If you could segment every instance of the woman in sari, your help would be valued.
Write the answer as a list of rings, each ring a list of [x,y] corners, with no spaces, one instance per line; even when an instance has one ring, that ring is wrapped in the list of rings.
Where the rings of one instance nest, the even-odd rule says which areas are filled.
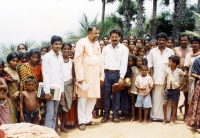
[[[9,82],[13,82],[17,81],[14,75],[10,73],[8,69],[6,67],[4,70],[4,61],[0,59],[0,80],[1,84],[0,86],[0,90],[6,97],[8,93],[8,88],[6,82],[6,81]],[[0,108],[0,122],[3,124],[7,124],[11,123],[10,120],[10,114],[11,116],[9,105],[11,105],[11,100],[8,98],[7,100],[9,101],[5,103],[4,108]],[[5,100],[0,100],[0,106],[4,101]]]
[[[18,64],[19,61],[18,54],[14,52],[15,53],[10,53],[7,57],[7,63],[10,65],[5,69],[13,76],[15,81],[13,81],[7,82],[8,88],[8,96],[10,99],[9,106],[10,104],[10,123],[12,124],[16,123],[17,119],[17,115],[18,115],[17,111],[18,103],[18,99],[13,96],[13,94],[19,90],[20,79],[19,76],[18,72],[16,68]]]
[[[195,83],[194,93],[192,97],[191,101],[189,105],[188,116],[187,121],[187,125],[193,127],[197,128],[198,130],[200,127],[200,57],[196,59],[195,59],[192,66],[191,71],[191,77],[194,77],[195,79],[194,85]]]
[[[62,49],[63,63],[63,67],[62,67],[64,71],[63,73],[64,87],[64,91],[65,95],[64,100],[60,102],[61,112],[62,116],[61,121],[62,119],[60,129],[63,132],[67,132],[67,128],[66,130],[64,126],[66,124],[67,118],[67,114],[68,114],[70,110],[72,105],[72,101],[75,100],[76,95],[74,87],[75,79],[74,67],[72,61],[69,57],[70,52],[72,45],[68,43],[63,43],[62,46],[61,51]],[[56,131],[59,133],[57,129]]]

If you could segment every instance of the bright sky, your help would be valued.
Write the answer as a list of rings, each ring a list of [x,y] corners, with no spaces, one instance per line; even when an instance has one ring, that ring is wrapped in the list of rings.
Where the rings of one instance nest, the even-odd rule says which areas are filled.
[[[91,21],[98,13],[98,20],[101,21],[102,4],[101,0],[96,0],[89,2],[89,0],[0,0],[0,42],[8,43],[9,42],[17,43],[24,42],[27,40],[34,40],[38,42],[42,40],[49,41],[52,35],[59,35],[64,38],[66,31],[73,31],[77,32],[79,25],[78,21],[83,13],[87,13],[86,14]],[[106,15],[110,13],[115,11],[118,5],[118,1],[113,4],[106,4]],[[152,0],[147,0],[145,3],[146,12],[146,16],[150,17],[152,12],[151,13],[152,7]],[[158,12],[163,10],[158,4]],[[190,3],[194,3],[194,0],[190,0]],[[164,10],[171,9],[172,9],[172,5],[171,8],[165,8]]]

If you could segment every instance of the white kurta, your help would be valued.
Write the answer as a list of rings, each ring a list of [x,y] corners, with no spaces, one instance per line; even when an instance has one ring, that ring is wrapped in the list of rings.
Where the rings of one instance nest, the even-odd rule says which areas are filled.
[[[96,42],[92,43],[87,37],[79,40],[76,45],[74,61],[76,77],[76,81],[82,81],[82,80],[88,84],[89,86],[88,90],[85,91],[87,92],[82,91],[78,86],[77,91],[78,97],[93,98],[100,98],[100,80],[104,80],[104,76],[103,65],[101,58],[100,46],[99,46],[98,42]]]
[[[153,67],[154,73],[153,79],[154,81],[155,87],[152,92],[152,105],[150,117],[154,119],[164,119],[163,110],[163,106],[164,98],[162,94],[163,85],[165,80],[166,75],[165,72],[166,68],[168,68],[168,59],[171,55],[175,55],[174,54],[173,50],[172,50],[168,48],[165,49],[162,54],[158,48],[158,47],[151,50],[148,56],[148,66],[149,68]],[[168,122],[170,120],[171,110],[171,101],[169,101],[167,109],[167,118]]]

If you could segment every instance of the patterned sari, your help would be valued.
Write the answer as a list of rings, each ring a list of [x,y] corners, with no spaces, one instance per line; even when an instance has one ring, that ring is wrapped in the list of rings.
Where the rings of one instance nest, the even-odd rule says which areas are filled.
[[[39,81],[43,80],[42,79],[42,76],[41,65],[39,65],[35,68],[37,69],[32,70],[29,65],[29,63],[25,63],[21,65],[19,69],[19,73],[23,86],[24,90],[26,90],[25,82],[27,77],[31,76],[35,78],[36,80],[36,84],[34,90],[37,90],[38,88]]]
[[[19,75],[17,71],[12,69],[9,67],[8,68],[9,72],[14,75],[17,79],[17,81],[13,82],[9,82],[7,83],[8,87],[8,97],[10,98],[9,102],[10,110],[10,123],[12,124],[16,123],[17,115],[18,100],[13,99],[12,96],[13,94],[19,90],[19,88],[20,80]]]

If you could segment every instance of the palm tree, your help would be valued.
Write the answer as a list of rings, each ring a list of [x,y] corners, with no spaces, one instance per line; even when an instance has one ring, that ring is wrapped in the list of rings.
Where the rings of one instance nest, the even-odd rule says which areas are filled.
[[[175,41],[175,46],[179,45],[178,44],[178,40],[180,33],[181,32],[183,31],[185,22],[185,18],[186,4],[186,0],[173,0],[174,6],[173,22],[172,36],[174,37]],[[170,0],[163,0],[165,5],[169,5]]]
[[[157,28],[156,23],[157,25],[156,21],[157,7],[157,0],[153,0],[153,10],[152,19],[150,21],[151,26],[150,29],[150,36],[153,40],[154,39],[156,38],[157,30],[156,32]]]
[[[145,17],[144,16],[144,0],[136,0],[137,2],[137,18],[136,16],[137,22],[136,21],[137,28],[138,38],[144,39],[143,38],[144,33],[144,29],[143,25]]]
[[[198,0],[197,4],[198,12],[199,14],[200,12],[200,0]]]

